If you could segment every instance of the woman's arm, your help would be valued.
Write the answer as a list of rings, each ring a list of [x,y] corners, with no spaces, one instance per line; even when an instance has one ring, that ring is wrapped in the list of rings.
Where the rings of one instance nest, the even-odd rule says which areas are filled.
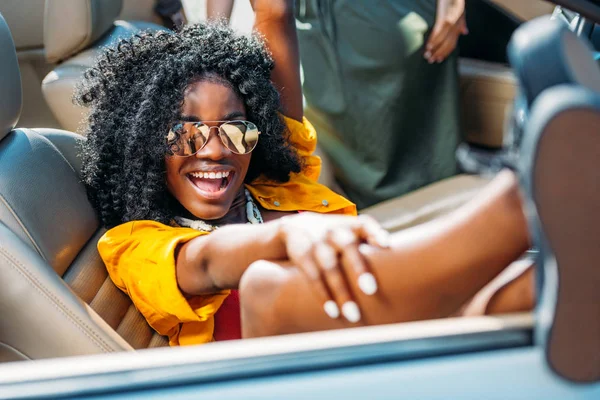
[[[197,237],[181,246],[176,255],[176,274],[179,287],[186,295],[198,295],[212,293],[225,289],[237,288],[243,273],[253,262],[264,259],[275,260],[291,260],[310,278],[313,289],[323,305],[330,300],[337,300],[342,304],[349,299],[348,290],[337,255],[343,253],[356,260],[360,243],[369,243],[375,246],[383,246],[388,234],[373,219],[336,215],[316,215],[312,213],[302,213],[258,225],[236,224],[223,227],[210,234]],[[361,262],[353,262],[353,271],[367,271]]]
[[[241,276],[251,263],[264,258],[279,260],[286,258],[285,248],[282,243],[277,225],[273,223],[268,223],[261,225],[253,225],[237,224],[223,227],[208,235],[200,236],[182,245],[176,256],[176,272],[178,285],[184,294],[191,295],[198,295],[218,292],[219,290],[237,288]]]
[[[420,226],[393,235],[391,249],[380,249],[364,246],[362,254],[379,282],[379,291],[373,296],[364,295],[358,288],[352,269],[348,263],[343,264],[351,291],[363,314],[360,324],[366,325],[428,319],[448,316],[455,313],[481,289],[529,247],[529,238],[515,176],[505,171],[493,181],[478,197],[450,215]],[[243,336],[248,337],[339,328],[353,325],[341,318],[333,320],[327,317],[317,302],[307,279],[294,268],[284,268],[277,263],[259,262],[250,267],[244,275],[240,284],[242,312]]]
[[[298,43],[295,25],[294,10],[294,0],[250,0],[256,15],[254,29],[264,36],[268,47],[275,61],[275,67],[271,76],[273,81],[281,96],[284,115],[302,122],[303,113],[302,92],[300,77],[300,68]]]

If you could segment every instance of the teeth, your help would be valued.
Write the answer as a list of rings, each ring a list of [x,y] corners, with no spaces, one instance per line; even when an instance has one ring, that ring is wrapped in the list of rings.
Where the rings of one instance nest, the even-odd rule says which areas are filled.
[[[227,178],[230,174],[229,170],[228,172],[193,172],[188,175],[190,175],[196,178],[211,179],[218,179]]]

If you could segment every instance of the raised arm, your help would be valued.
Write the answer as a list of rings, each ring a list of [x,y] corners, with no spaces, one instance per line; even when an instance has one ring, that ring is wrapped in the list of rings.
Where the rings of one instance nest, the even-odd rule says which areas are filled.
[[[295,25],[293,0],[250,0],[256,15],[254,29],[264,36],[275,62],[275,67],[272,73],[272,80],[280,94],[283,108],[283,113],[287,116],[301,122],[303,114],[302,91],[300,77],[300,67],[298,43]]]

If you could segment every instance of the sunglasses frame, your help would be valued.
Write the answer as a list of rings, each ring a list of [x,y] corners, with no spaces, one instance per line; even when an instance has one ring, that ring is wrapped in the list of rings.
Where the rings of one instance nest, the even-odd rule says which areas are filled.
[[[208,127],[209,131],[208,137],[202,146],[193,153],[188,155],[182,155],[176,154],[169,149],[168,150],[171,156],[178,157],[190,157],[195,155],[204,148],[209,141],[213,127],[217,129],[217,135],[225,148],[235,154],[240,155],[250,154],[255,149],[258,142],[258,137],[254,146],[249,152],[242,153],[232,150],[224,140],[223,135],[227,136],[227,133],[222,128],[223,125],[229,123],[242,122],[248,129],[248,124],[252,124],[257,129],[257,135],[261,134],[256,125],[252,122],[244,120],[229,120],[225,121],[179,121],[173,124],[166,138],[168,144],[171,139],[168,138],[172,134],[177,135],[173,132],[172,128],[175,124],[180,123],[202,124]],[[207,125],[207,123],[216,124],[220,125]]]

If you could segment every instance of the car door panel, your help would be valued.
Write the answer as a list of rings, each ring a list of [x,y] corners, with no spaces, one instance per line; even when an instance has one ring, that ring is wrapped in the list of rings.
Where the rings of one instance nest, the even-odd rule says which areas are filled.
[[[402,398],[445,399],[454,398],[479,400],[484,399],[546,399],[600,399],[600,384],[581,386],[571,384],[556,377],[547,367],[539,348],[512,349],[385,363],[369,364],[356,367],[342,367],[323,371],[316,368],[312,371],[297,373],[290,371],[286,373],[250,379],[242,379],[199,385],[190,384],[181,386],[150,388],[142,391],[111,393],[86,398],[109,399],[185,399],[189,398],[250,399],[397,399]]]
[[[512,106],[517,88],[517,83],[514,76],[509,67],[502,64],[462,58],[459,65],[461,106],[463,130],[466,142],[489,148],[499,148],[503,146],[504,122],[508,112]]]

